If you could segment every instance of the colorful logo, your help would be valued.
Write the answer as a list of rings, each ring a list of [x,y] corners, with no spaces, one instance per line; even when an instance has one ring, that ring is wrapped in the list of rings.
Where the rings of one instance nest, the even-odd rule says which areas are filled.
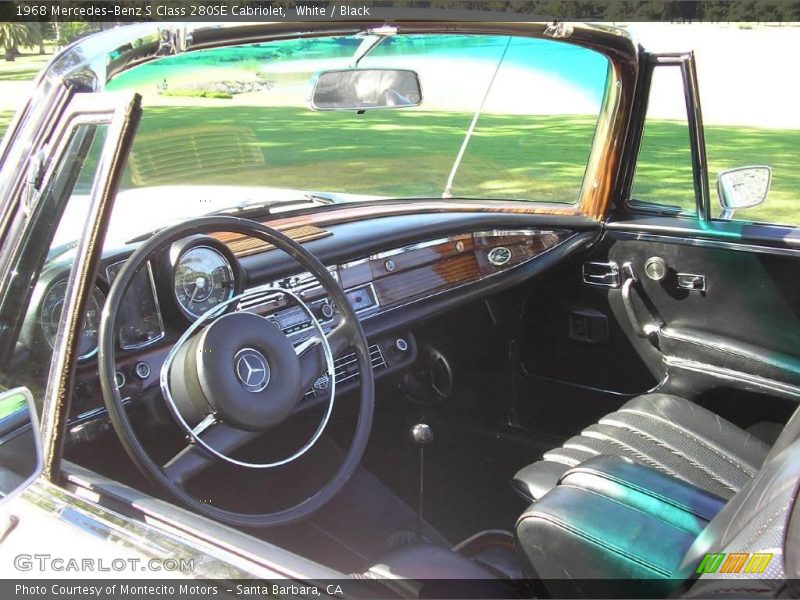
[[[702,574],[724,573],[727,574],[750,573],[763,573],[766,569],[773,557],[773,553],[707,553],[702,560],[695,573]]]

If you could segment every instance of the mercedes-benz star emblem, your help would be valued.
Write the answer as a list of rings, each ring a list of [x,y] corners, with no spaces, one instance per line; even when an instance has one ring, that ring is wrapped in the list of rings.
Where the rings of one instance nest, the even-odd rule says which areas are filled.
[[[259,392],[266,388],[269,382],[270,376],[270,370],[267,362],[264,356],[257,350],[250,348],[244,348],[237,353],[234,359],[235,370],[238,379],[245,389],[250,392]]]

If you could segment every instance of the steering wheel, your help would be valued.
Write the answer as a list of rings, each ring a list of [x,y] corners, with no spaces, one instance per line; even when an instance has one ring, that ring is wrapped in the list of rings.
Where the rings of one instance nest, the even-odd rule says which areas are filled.
[[[289,524],[307,517],[327,503],[343,488],[361,461],[371,431],[374,401],[374,383],[368,343],[353,309],[340,285],[318,259],[302,246],[276,230],[251,220],[228,216],[212,216],[198,218],[160,231],[140,246],[125,263],[113,282],[102,312],[99,333],[99,375],[105,404],[118,439],[136,466],[157,485],[195,511],[219,521],[238,526],[263,527]],[[192,234],[229,231],[257,238],[290,255],[319,282],[340,310],[341,321],[327,336],[303,299],[287,290],[260,287],[243,293],[208,311],[190,326],[170,350],[160,373],[161,392],[172,414],[189,439],[188,445],[165,464],[157,464],[143,447],[134,430],[115,381],[115,335],[118,312],[127,289],[141,266],[173,243]],[[296,505],[276,512],[257,514],[232,512],[198,500],[184,489],[185,481],[210,464],[209,456],[239,467],[262,469],[288,464],[312,447],[322,434],[333,406],[335,391],[334,356],[353,346],[360,374],[359,411],[352,442],[336,474],[311,496]],[[302,448],[284,460],[267,463],[249,463],[231,457],[231,452],[271,428],[280,426],[292,413],[320,375],[328,375],[330,395],[327,411],[315,433]],[[293,300],[308,314],[317,333],[295,347],[279,328],[265,318],[253,313],[230,311],[232,304],[255,294],[263,294],[267,289]]]

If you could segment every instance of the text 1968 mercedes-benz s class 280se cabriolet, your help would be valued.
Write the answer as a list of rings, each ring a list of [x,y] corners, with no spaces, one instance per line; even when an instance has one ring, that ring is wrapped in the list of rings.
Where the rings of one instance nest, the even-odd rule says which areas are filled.
[[[800,567],[796,497],[800,480],[800,330],[800,232],[746,220],[747,210],[766,200],[772,174],[770,166],[740,166],[709,175],[693,53],[650,54],[619,29],[562,23],[333,23],[139,24],[93,35],[60,52],[39,77],[33,95],[13,121],[0,151],[0,458],[5,502],[0,537],[3,574],[59,576],[70,560],[139,556],[148,573],[219,581],[289,578],[308,591],[319,581],[354,582],[352,588],[321,588],[322,593],[369,597],[637,595],[793,594]],[[684,128],[683,142],[664,155],[685,159],[670,177],[654,176],[648,111],[651,81],[672,74]]]

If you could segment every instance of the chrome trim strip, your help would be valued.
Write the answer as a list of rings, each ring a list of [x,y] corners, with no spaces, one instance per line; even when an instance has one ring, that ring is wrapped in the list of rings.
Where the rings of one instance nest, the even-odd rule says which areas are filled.
[[[572,234],[562,239],[557,243],[536,255],[513,265],[504,270],[499,270],[475,279],[451,286],[397,305],[386,307],[381,306],[379,310],[374,313],[363,316],[364,320],[378,316],[382,316],[392,311],[410,306],[420,302],[429,300],[437,297],[443,294],[450,293],[464,288],[465,287],[477,284],[499,275],[505,275],[547,254],[577,236],[578,232],[572,232]]]
[[[639,241],[643,241],[678,244],[700,247],[755,253],[772,254],[785,256],[800,257],[800,248],[787,248],[767,246],[753,244],[703,238],[688,237],[683,235],[674,236],[662,234],[643,233],[616,230],[609,226],[609,230],[618,236]]]
[[[654,386],[644,391],[638,392],[623,392],[587,385],[571,382],[535,373],[528,370],[525,365],[522,365],[522,371],[525,377],[535,378],[568,387],[573,387],[599,393],[623,397],[629,399],[636,396],[653,393],[665,385],[669,376],[667,372]]]
[[[508,230],[498,229],[488,230],[473,232],[471,237],[478,238],[498,237],[511,236],[529,236],[551,234],[555,234],[559,232],[555,230],[525,229]]]
[[[424,241],[399,247],[376,253],[360,259],[340,264],[339,269],[344,269],[359,265],[374,260],[381,260],[407,252],[424,249],[433,246],[473,238],[485,238],[509,236],[515,235],[526,236],[535,236],[560,233],[555,230],[525,229],[510,230],[486,230],[469,233],[456,234]]]
[[[72,428],[76,426],[81,425],[89,421],[97,419],[107,414],[107,409],[103,406],[101,406],[84,412],[68,420],[68,427]],[[130,405],[131,401],[131,397],[126,397],[121,400],[124,406]]]
[[[460,239],[465,239],[469,238],[469,234],[460,234],[460,236],[453,236],[438,238],[404,246],[395,248],[370,255],[366,257],[338,265],[340,270],[349,268],[375,260],[382,260],[406,252],[424,249],[433,246],[446,243]]]
[[[747,383],[773,392],[777,390],[786,394],[800,397],[800,387],[734,370],[719,367],[705,363],[696,362],[675,357],[665,356],[664,361],[668,367],[672,367],[713,376],[724,380]]]
[[[136,344],[127,344],[129,345],[120,344],[122,350],[132,350],[144,348],[161,340],[165,337],[165,330],[156,287],[151,261],[147,261],[148,274],[150,281],[150,285],[160,331],[160,335],[144,342]],[[106,276],[109,281],[109,284],[113,284],[113,278],[108,271],[115,266],[124,264],[128,260],[122,260],[111,264],[106,267]]]

